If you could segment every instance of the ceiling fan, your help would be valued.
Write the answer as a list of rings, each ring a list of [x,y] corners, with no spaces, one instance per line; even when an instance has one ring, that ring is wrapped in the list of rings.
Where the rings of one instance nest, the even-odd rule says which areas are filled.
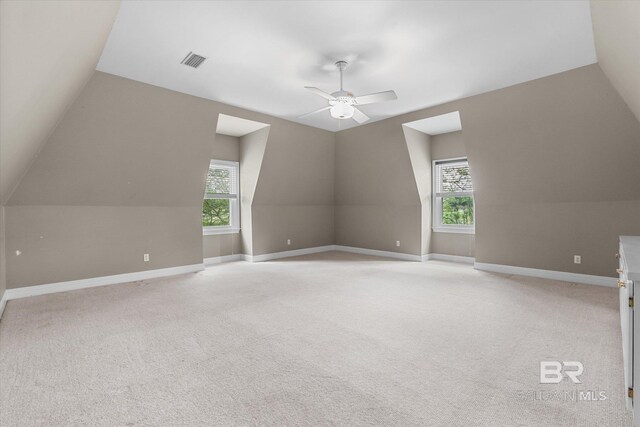
[[[347,61],[339,61],[335,63],[340,72],[340,90],[330,94],[315,87],[304,87],[314,93],[328,100],[328,106],[298,117],[300,118],[315,114],[326,110],[330,110],[331,117],[341,120],[351,118],[360,124],[369,120],[370,118],[360,111],[356,106],[386,101],[394,100],[398,99],[396,93],[392,90],[360,96],[356,96],[352,93],[343,89],[343,72],[347,66]]]

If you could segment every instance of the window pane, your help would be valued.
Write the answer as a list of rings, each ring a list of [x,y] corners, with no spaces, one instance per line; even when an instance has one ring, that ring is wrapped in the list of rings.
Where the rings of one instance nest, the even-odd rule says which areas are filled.
[[[474,225],[474,215],[473,198],[469,196],[462,197],[442,197],[442,224],[451,225]]]
[[[230,225],[230,200],[226,199],[206,199],[203,201],[202,218],[202,223],[204,227],[213,226],[226,226]]]
[[[207,175],[205,195],[226,194],[236,194],[237,192],[236,186],[237,180],[235,168],[211,165]]]
[[[469,192],[473,191],[471,179],[469,172],[469,167],[467,161],[447,164],[442,164],[440,167],[440,185],[439,192]]]

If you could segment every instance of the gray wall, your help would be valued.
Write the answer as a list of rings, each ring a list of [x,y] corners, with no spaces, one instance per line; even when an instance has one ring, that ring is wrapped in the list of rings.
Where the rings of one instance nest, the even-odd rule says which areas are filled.
[[[470,257],[475,257],[475,234],[452,233],[434,232],[431,239],[430,253]]]
[[[218,160],[233,161],[240,162],[240,138],[216,133],[214,138],[211,142],[210,158]]]
[[[395,120],[389,119],[354,128],[336,133],[335,196],[335,243],[341,245],[421,255],[422,251],[422,208],[405,137],[401,124],[410,120]],[[401,246],[396,248],[396,241],[401,241]]]
[[[617,264],[613,256],[617,249],[618,234],[640,235],[640,169],[636,166],[640,155],[640,124],[596,64],[480,96],[461,102],[464,139],[474,178],[478,216],[476,235],[476,261],[614,277]],[[573,264],[573,254],[582,255],[582,265]]]
[[[334,244],[334,178],[335,144],[334,134],[323,130],[299,126],[287,128],[271,126],[269,136],[252,205],[253,247],[253,255]],[[291,245],[287,245],[287,239],[291,239]]]
[[[211,235],[207,235],[203,236],[203,258],[210,258],[244,253],[242,251],[242,242],[240,233],[231,233],[233,234]]]
[[[462,256],[475,257],[475,235],[469,234],[434,232],[431,239],[430,253]],[[431,136],[431,156],[433,160],[439,160],[460,157],[466,157],[466,152],[464,144],[462,131],[459,131]]]
[[[420,250],[420,201],[411,172],[406,145],[401,143],[402,124],[408,122],[453,111],[460,111],[466,150],[474,180],[477,216],[475,249],[476,261],[607,276],[615,276],[617,236],[621,234],[640,235],[640,169],[637,163],[640,158],[640,124],[604,75],[598,65],[594,64],[537,80],[411,113],[340,132],[336,136],[336,239],[338,243],[394,251],[393,240],[405,240],[402,252],[418,254]],[[582,265],[573,264],[573,254],[582,255]]]
[[[458,131],[456,132],[452,132],[431,136],[431,155],[433,160],[439,160],[466,156],[466,151],[463,138],[463,131]]]
[[[201,212],[193,207],[143,206],[65,206],[29,205],[29,206],[7,206],[7,247],[11,249],[8,255],[7,284],[8,288],[111,275],[144,270],[202,263],[202,243]],[[150,253],[150,262],[143,262],[143,253]],[[19,257],[14,254],[16,248],[23,252]]]
[[[0,86],[2,90],[0,103],[0,298],[6,288],[5,217],[4,206],[24,173],[55,127],[93,73],[119,8],[119,1],[85,2],[47,2],[25,1],[0,1]],[[38,57],[39,65],[25,70],[24,64]],[[54,75],[56,84],[51,84]]]
[[[203,259],[201,220],[202,192],[219,112],[271,124],[266,128],[240,139],[242,210],[242,251],[253,255],[332,243],[419,255],[424,253],[426,236],[445,249],[447,244],[425,234],[424,192],[420,187],[424,170],[416,160],[429,142],[406,137],[402,123],[458,110],[462,117],[465,149],[470,162],[476,193],[476,261],[599,275],[613,275],[618,234],[640,234],[640,167],[640,124],[596,64],[549,77],[354,128],[336,134],[117,77],[96,72],[18,186],[5,210],[7,288],[198,263]],[[573,254],[582,255],[582,265],[572,264]],[[151,253],[151,263],[142,262],[142,253]]]
[[[281,237],[288,235],[302,247],[321,241],[333,240],[332,194],[333,190],[334,135],[329,132],[103,73],[96,72],[53,133],[9,200],[6,210],[7,282],[9,288],[198,263],[203,259],[201,207],[204,184],[219,112],[226,114],[270,124],[269,140],[264,151],[264,165],[269,178],[256,188],[255,198],[260,198],[259,208],[253,212],[253,237],[257,251],[288,249]],[[331,217],[329,221],[320,221],[310,213],[312,202]],[[281,211],[286,210],[285,221],[270,220]],[[151,253],[151,262],[143,263],[142,253]],[[276,191],[288,195],[269,199]],[[19,258],[14,255],[16,249],[23,251]]]

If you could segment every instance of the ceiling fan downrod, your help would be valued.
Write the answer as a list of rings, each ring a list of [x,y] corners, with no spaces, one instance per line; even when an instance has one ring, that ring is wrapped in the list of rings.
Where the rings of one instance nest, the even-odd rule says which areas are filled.
[[[342,93],[343,89],[343,72],[346,68],[348,64],[346,61],[340,60],[335,63],[336,67],[339,69],[340,75],[340,90]]]

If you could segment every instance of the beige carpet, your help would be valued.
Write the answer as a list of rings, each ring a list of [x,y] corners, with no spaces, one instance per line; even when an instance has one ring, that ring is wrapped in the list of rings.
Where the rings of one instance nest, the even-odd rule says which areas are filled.
[[[215,266],[200,273],[10,301],[0,324],[0,425],[150,425],[169,426],[214,425],[400,425],[492,426],[565,425],[621,426],[631,424],[623,400],[622,362],[616,289],[478,272],[465,265],[441,262],[413,263],[334,252],[263,263],[238,262]],[[586,366],[581,383],[539,384],[540,360],[578,360]],[[533,400],[534,392],[604,390],[607,400]]]

